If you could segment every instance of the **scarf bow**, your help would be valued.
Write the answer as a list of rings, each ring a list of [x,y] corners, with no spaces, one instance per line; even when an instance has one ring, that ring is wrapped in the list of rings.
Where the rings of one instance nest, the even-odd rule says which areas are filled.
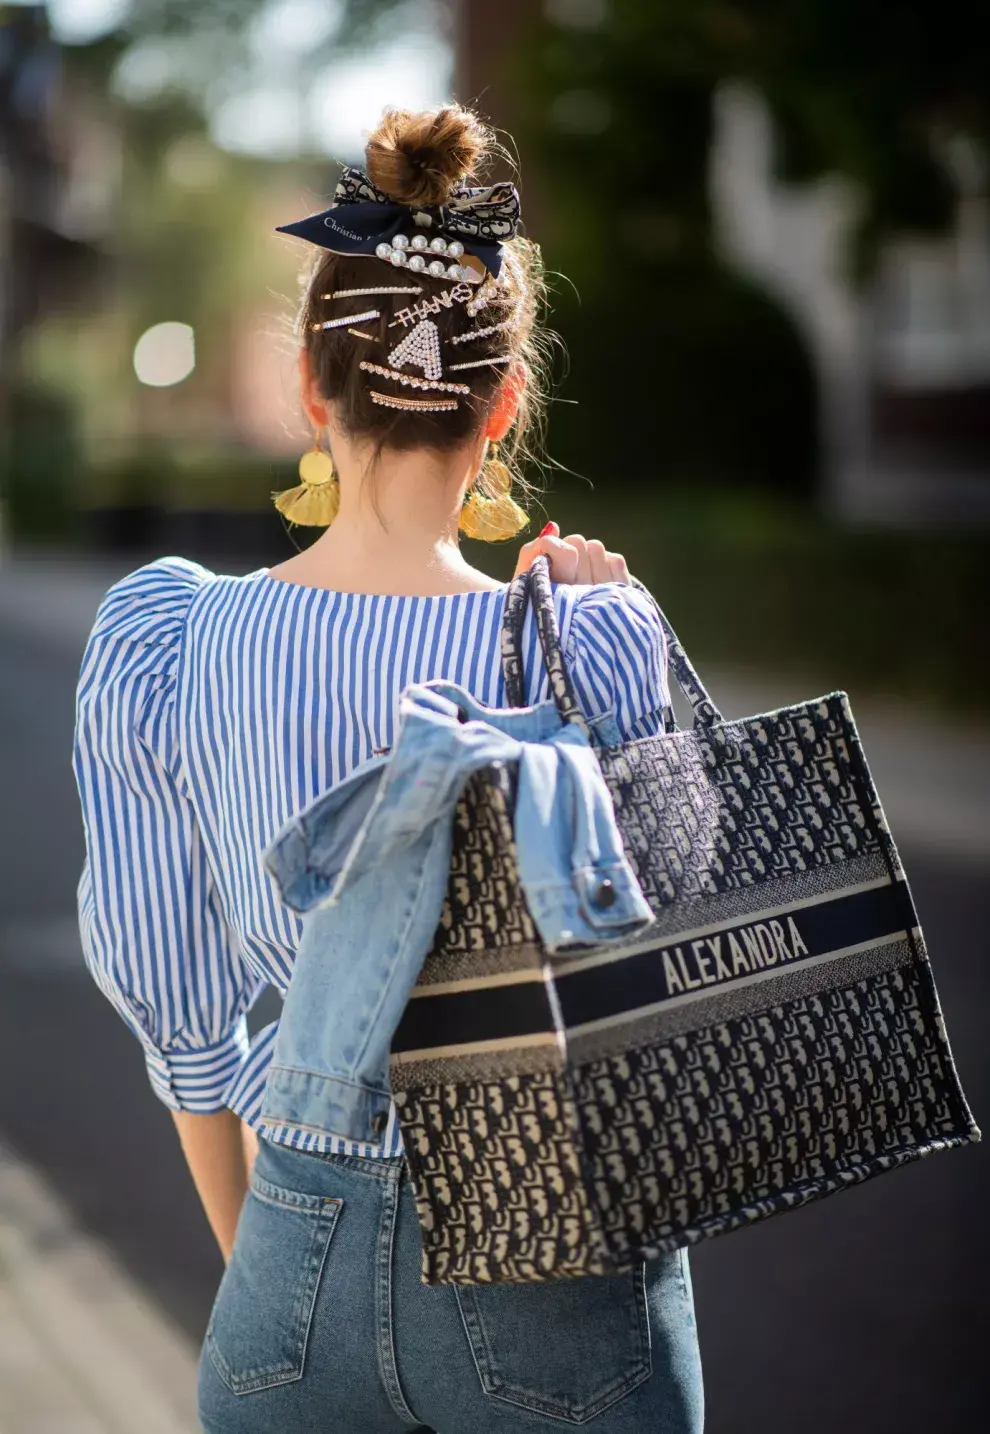
[[[503,182],[484,187],[458,186],[446,205],[435,206],[398,204],[374,185],[362,171],[349,166],[344,168],[336,187],[333,206],[323,212],[277,228],[277,232],[290,234],[338,253],[374,255],[378,243],[390,243],[398,232],[461,240],[467,252],[476,255],[496,277],[501,265],[502,241],[516,236],[519,220],[519,196],[514,184]]]

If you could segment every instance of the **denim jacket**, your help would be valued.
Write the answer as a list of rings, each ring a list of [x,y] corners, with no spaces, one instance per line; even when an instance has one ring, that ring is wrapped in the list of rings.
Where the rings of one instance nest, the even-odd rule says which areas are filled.
[[[401,697],[396,742],[390,753],[371,759],[286,824],[262,856],[286,903],[306,917],[273,1054],[262,1111],[262,1121],[371,1141],[384,1129],[390,1103],[388,1068],[390,1043],[437,929],[448,882],[455,808],[467,779],[482,767],[511,762],[517,769],[514,831],[520,879],[534,923],[548,951],[629,936],[654,920],[623,851],[610,798],[590,741],[577,726],[563,722],[552,700],[531,708],[489,709],[453,683],[435,682],[409,686]]]

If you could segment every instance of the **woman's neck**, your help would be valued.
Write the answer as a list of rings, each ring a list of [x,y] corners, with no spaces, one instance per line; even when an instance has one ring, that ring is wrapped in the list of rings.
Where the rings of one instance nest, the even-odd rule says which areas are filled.
[[[501,585],[467,563],[458,546],[458,519],[465,489],[480,464],[484,440],[452,453],[384,451],[376,461],[370,448],[353,444],[335,433],[331,440],[340,491],[340,508],[331,526],[304,552],[268,571],[273,577],[306,585],[342,591],[424,596],[496,588]]]

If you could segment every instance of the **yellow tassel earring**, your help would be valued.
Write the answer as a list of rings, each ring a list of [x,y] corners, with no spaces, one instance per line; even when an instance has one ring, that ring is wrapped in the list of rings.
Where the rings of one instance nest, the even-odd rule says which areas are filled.
[[[339,508],[339,486],[330,454],[319,447],[318,439],[314,438],[313,448],[302,456],[299,463],[300,485],[290,489],[273,492],[272,497],[276,507],[289,521],[298,525],[327,526],[332,522]]]
[[[485,541],[497,541],[510,538],[519,533],[529,522],[528,514],[511,498],[512,477],[508,467],[495,453],[496,445],[492,444],[492,453],[482,470],[479,485],[466,494],[459,521],[459,528],[466,536]]]

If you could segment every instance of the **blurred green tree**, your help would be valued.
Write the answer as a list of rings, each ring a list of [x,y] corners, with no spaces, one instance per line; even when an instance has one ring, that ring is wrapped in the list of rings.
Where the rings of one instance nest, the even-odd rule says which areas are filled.
[[[622,476],[753,481],[798,494],[810,492],[815,468],[816,388],[802,340],[776,303],[724,269],[713,244],[708,181],[715,92],[726,81],[748,81],[764,95],[776,125],[778,178],[798,184],[832,172],[855,182],[860,217],[848,241],[849,278],[868,275],[884,236],[905,229],[938,230],[952,218],[961,137],[975,156],[990,138],[990,11],[948,0],[934,24],[930,5],[908,0],[894,9],[875,0],[571,0],[545,0],[511,59],[515,125],[525,152],[540,164],[541,236],[552,259],[574,282],[580,297],[561,289],[556,320],[577,361],[568,391],[579,403],[554,420],[555,452],[583,472],[602,463],[606,444]],[[636,274],[636,303],[623,307],[621,277]],[[596,349],[626,362],[594,363]]]

